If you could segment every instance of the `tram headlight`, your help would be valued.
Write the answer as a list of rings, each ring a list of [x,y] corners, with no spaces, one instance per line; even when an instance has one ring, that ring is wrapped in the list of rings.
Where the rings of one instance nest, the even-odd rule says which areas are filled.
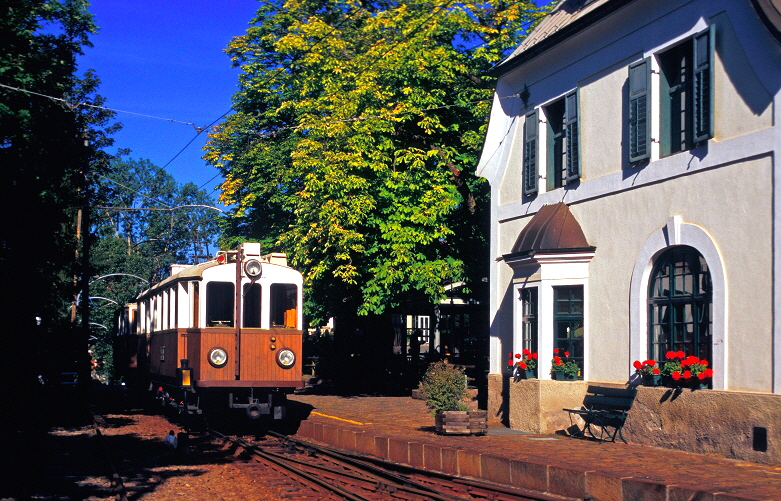
[[[249,259],[251,260],[246,261],[244,265],[244,270],[246,275],[250,278],[254,278],[258,277],[261,273],[262,267],[261,269],[261,264],[258,260],[254,259]]]
[[[208,360],[211,365],[216,368],[220,368],[225,366],[228,361],[228,356],[226,351],[222,348],[216,347],[211,350],[208,355]]]
[[[276,358],[278,365],[284,369],[288,369],[293,367],[295,363],[296,359],[295,355],[292,350],[286,349],[281,349],[277,354]]]

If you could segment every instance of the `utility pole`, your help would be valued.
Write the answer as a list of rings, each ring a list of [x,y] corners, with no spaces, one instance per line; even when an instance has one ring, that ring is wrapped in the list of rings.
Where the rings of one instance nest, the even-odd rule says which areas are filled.
[[[79,292],[79,275],[74,273],[73,282],[74,290],[70,316],[70,321],[72,325],[75,325],[78,307],[78,303],[80,295]],[[82,215],[82,208],[79,207],[76,218],[76,231],[75,235],[76,243],[76,247],[74,259],[74,262],[78,263],[80,255],[79,249],[81,246],[81,237]]]

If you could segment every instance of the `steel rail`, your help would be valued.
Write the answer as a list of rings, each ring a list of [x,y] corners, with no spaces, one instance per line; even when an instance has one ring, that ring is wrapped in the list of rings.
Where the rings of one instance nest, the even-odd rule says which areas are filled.
[[[367,461],[353,456],[347,455],[324,446],[315,445],[310,443],[279,434],[268,430],[268,434],[282,440],[292,441],[300,446],[313,448],[334,458],[344,462],[371,472],[379,477],[397,483],[396,487],[413,492],[419,495],[425,494],[430,497],[444,501],[459,501],[457,500],[469,501],[470,498],[455,497],[451,494],[443,495],[437,488],[416,482],[411,480],[407,477],[390,472],[387,468],[378,467]]]
[[[510,496],[514,499],[521,497],[538,501],[579,501],[580,499],[541,492],[519,487],[509,486],[468,478],[459,477],[430,470],[423,470],[410,466],[389,462],[384,460],[336,450],[327,446],[319,445],[303,440],[280,434],[269,430],[268,434],[282,440],[293,442],[302,447],[315,449],[320,452],[363,468],[368,468],[375,464],[380,466],[374,470],[377,474],[392,480],[397,479],[425,490],[436,493],[434,489],[424,484],[420,484],[402,475],[397,475],[386,470],[401,470],[411,475],[442,480],[465,486],[475,493],[478,489],[484,491],[483,497],[489,497],[499,495]],[[452,496],[443,499],[453,500]]]
[[[351,501],[373,501],[367,498],[357,495],[318,477],[315,475],[302,471],[290,465],[290,460],[286,458],[280,458],[266,451],[263,451],[243,440],[232,438],[214,430],[210,430],[209,433],[222,439],[236,444],[267,461],[272,463],[291,473],[295,476],[304,478],[309,482],[319,486],[337,494]]]
[[[443,501],[472,501],[472,498],[458,497],[451,493],[443,494],[435,488],[426,485],[411,481],[406,477],[395,475],[387,471],[377,468],[369,463],[365,463],[351,458],[334,456],[329,453],[325,455],[354,467],[360,468],[359,473],[346,470],[338,470],[309,462],[276,454],[272,452],[265,451],[266,453],[275,455],[284,461],[295,463],[305,469],[318,471],[324,474],[331,474],[344,478],[348,478],[355,482],[365,485],[367,489],[373,488],[377,492],[394,492],[403,491],[416,496]],[[369,474],[359,474],[368,470]]]

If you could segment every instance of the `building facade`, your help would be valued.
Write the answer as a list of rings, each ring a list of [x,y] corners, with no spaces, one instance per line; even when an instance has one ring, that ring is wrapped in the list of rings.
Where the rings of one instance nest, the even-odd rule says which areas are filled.
[[[569,418],[560,409],[580,403],[587,384],[631,384],[635,360],[663,363],[667,353],[681,351],[707,361],[714,374],[704,391],[643,388],[624,433],[632,441],[769,462],[781,461],[781,229],[781,172],[774,157],[781,151],[781,45],[778,27],[781,16],[769,0],[563,0],[508,59],[496,68],[499,79],[478,174],[491,182],[492,203],[489,409],[515,427],[548,433],[567,428]],[[537,381],[509,382],[508,357],[525,349],[539,353]],[[580,368],[579,382],[552,382],[550,372],[554,349],[567,352]]]

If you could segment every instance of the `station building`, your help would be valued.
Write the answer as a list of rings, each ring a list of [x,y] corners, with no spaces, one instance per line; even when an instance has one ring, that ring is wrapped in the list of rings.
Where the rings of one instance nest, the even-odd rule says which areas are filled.
[[[580,405],[588,385],[634,385],[634,361],[652,360],[663,364],[668,351],[681,351],[707,361],[714,372],[705,389],[642,386],[623,432],[628,441],[763,462],[781,462],[781,170],[775,157],[781,150],[781,14],[773,0],[563,0],[495,71],[499,78],[478,174],[490,182],[492,196],[490,326],[489,414],[525,431],[554,433],[572,426],[563,408]],[[507,362],[524,349],[538,353],[537,379],[512,381]],[[554,381],[550,372],[554,348],[567,352],[580,369],[577,381]]]

